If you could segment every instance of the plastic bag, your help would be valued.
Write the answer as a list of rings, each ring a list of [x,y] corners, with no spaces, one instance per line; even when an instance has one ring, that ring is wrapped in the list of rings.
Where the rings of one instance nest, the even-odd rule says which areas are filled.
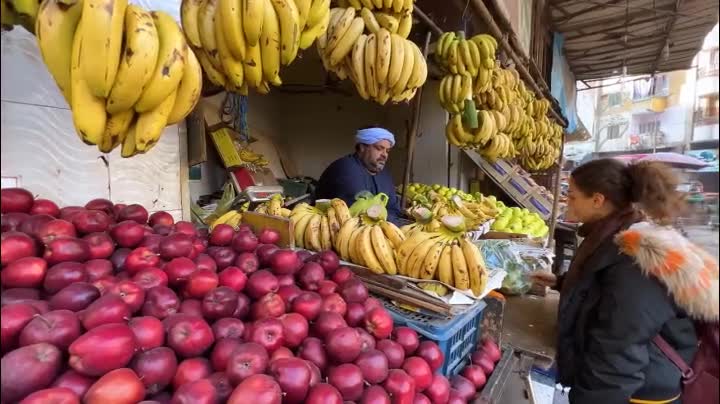
[[[505,294],[510,295],[520,295],[526,293],[530,290],[532,283],[527,275],[531,272],[535,270],[533,265],[529,262],[523,259],[519,252],[515,243],[507,240],[500,240],[488,239],[475,242],[479,247],[487,266],[493,268],[506,270],[507,274],[504,279],[500,291]]]

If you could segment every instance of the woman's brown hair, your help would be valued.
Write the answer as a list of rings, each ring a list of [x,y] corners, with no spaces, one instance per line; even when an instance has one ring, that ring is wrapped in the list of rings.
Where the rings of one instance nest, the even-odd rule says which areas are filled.
[[[617,159],[605,158],[591,161],[575,169],[571,175],[575,185],[586,195],[597,193],[601,194],[618,209],[625,209],[636,203],[648,215],[657,221],[666,222],[676,216],[681,210],[683,206],[683,200],[677,189],[679,182],[678,178],[669,166],[658,162],[641,162],[627,164]]]

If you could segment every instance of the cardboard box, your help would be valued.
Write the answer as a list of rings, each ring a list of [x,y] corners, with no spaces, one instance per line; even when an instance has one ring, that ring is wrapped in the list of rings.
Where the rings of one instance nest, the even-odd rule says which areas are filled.
[[[501,184],[502,188],[521,206],[526,206],[526,202],[529,197],[532,193],[533,189],[527,186],[527,185],[522,179],[512,176],[507,179]]]
[[[502,182],[512,176],[515,171],[515,166],[505,160],[498,160],[493,163],[483,160],[482,164],[485,171],[494,179],[499,182]]]
[[[537,192],[532,193],[526,201],[529,204],[528,209],[535,211],[546,221],[550,219],[552,214],[553,203],[546,198],[540,195],[540,193],[536,191]]]

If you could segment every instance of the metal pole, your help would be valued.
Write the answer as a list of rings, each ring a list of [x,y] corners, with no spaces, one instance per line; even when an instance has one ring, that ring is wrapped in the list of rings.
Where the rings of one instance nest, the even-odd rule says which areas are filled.
[[[553,204],[552,211],[549,228],[548,239],[545,246],[547,249],[548,246],[554,238],[555,229],[557,224],[557,220],[560,195],[560,191],[561,177],[563,165],[564,149],[566,136],[565,131],[563,131],[562,140],[559,159],[558,163],[557,178],[555,178],[555,182],[553,192]]]
[[[400,206],[404,209],[407,202],[407,189],[410,179],[410,173],[413,160],[417,136],[419,128],[419,122],[422,106],[423,86],[420,86],[413,100],[412,109],[413,114],[408,141],[408,147],[404,171],[403,181],[401,202]],[[424,58],[427,60],[432,33],[431,31],[428,31],[425,41],[423,52]]]

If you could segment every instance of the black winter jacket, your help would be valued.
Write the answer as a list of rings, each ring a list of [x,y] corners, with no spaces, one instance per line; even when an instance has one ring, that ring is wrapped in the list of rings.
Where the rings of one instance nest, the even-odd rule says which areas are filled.
[[[570,388],[570,404],[627,404],[630,400],[668,402],[679,395],[681,390],[681,373],[650,340],[659,333],[689,362],[695,353],[697,341],[692,321],[684,309],[680,308],[669,292],[674,287],[641,266],[643,262],[621,252],[620,247],[612,239],[608,239],[594,252],[586,262],[582,277],[571,290],[563,290],[558,316],[558,382]]]

